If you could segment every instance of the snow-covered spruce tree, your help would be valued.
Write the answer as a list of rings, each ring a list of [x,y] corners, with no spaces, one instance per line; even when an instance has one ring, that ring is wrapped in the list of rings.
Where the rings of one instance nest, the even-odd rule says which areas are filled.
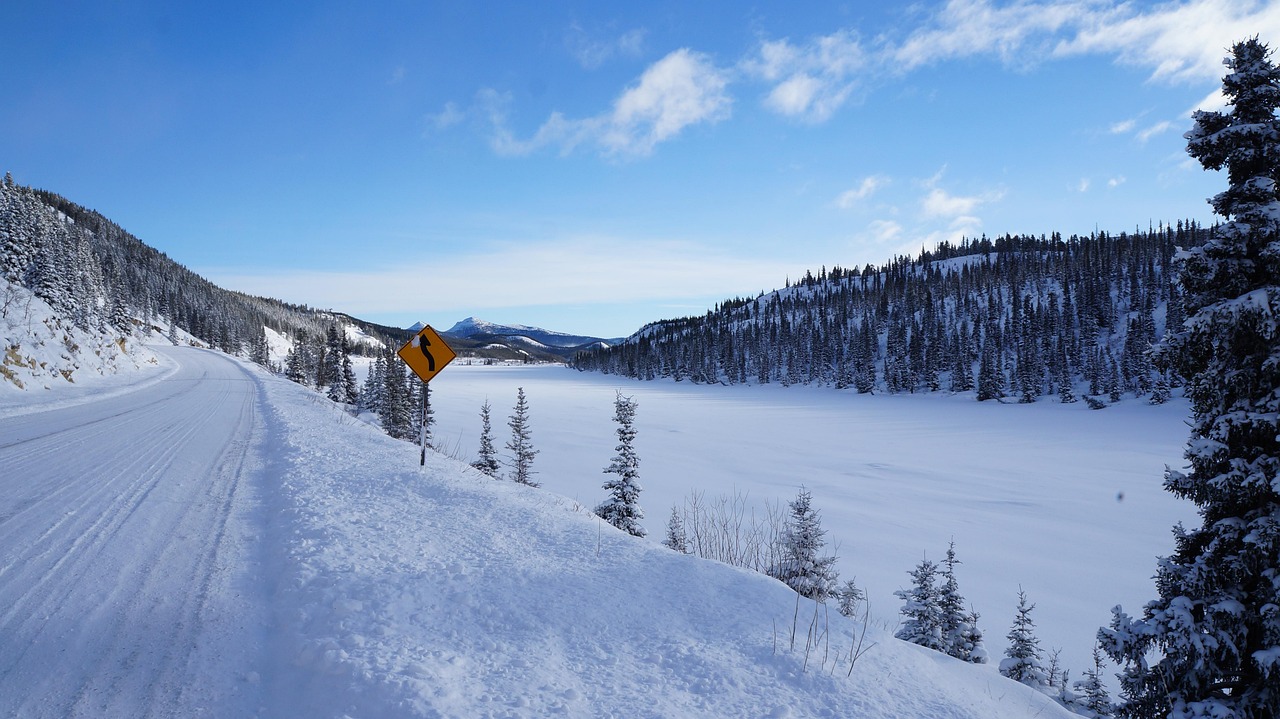
[[[857,586],[855,580],[851,579],[845,581],[836,591],[838,610],[841,615],[852,618],[856,616],[859,605],[866,601],[865,592]]]
[[[1011,644],[1006,651],[1006,658],[1000,662],[999,671],[1004,676],[1042,691],[1050,686],[1050,677],[1042,663],[1043,653],[1039,646],[1039,641],[1034,632],[1035,626],[1030,614],[1036,605],[1028,603],[1025,592],[1020,589],[1018,607],[1014,622],[1007,636]]]
[[[511,454],[507,464],[510,469],[509,478],[514,482],[535,487],[541,486],[532,479],[533,471],[531,467],[534,457],[540,452],[532,448],[528,406],[523,387],[518,387],[517,402],[508,423],[512,433],[511,439],[504,446]]]
[[[1181,280],[1188,319],[1166,337],[1155,358],[1181,375],[1195,415],[1186,452],[1190,472],[1166,469],[1165,489],[1197,504],[1204,525],[1196,529],[1175,528],[1175,553],[1159,562],[1156,581],[1159,598],[1148,603],[1141,619],[1132,619],[1117,606],[1111,627],[1098,633],[1104,651],[1123,666],[1121,717],[1221,717],[1235,719],[1269,719],[1280,715],[1280,443],[1280,334],[1275,317],[1280,311],[1280,125],[1280,73],[1267,46],[1255,38],[1234,44],[1223,84],[1228,110],[1194,113],[1195,127],[1187,133],[1188,152],[1208,170],[1227,169],[1228,189],[1211,199],[1215,212],[1226,219],[1204,245],[1181,252]],[[1152,666],[1147,663],[1152,652],[1162,655]]]
[[[926,647],[941,652],[945,652],[946,646],[942,633],[942,620],[936,581],[937,564],[925,558],[909,573],[912,578],[912,588],[904,590],[897,590],[894,594],[905,601],[899,613],[905,618],[895,635],[896,638]]]
[[[1096,643],[1093,650],[1093,667],[1085,672],[1083,678],[1075,682],[1074,687],[1076,696],[1069,708],[1089,719],[1109,719],[1113,716],[1114,706],[1103,680],[1103,660],[1100,648]]]
[[[811,505],[812,497],[810,492],[802,487],[793,501],[789,504],[791,514],[779,539],[778,561],[769,568],[768,574],[782,581],[802,596],[820,602],[834,596],[839,575],[834,566],[837,557],[820,555],[825,542],[819,514]]]
[[[610,496],[595,509],[596,514],[614,526],[637,537],[645,537],[646,531],[638,522],[645,516],[638,502],[639,495],[642,489],[638,481],[638,469],[639,459],[633,446],[636,433],[634,421],[637,404],[632,397],[623,397],[619,391],[616,396],[614,421],[618,425],[616,431],[619,443],[615,448],[616,454],[604,473],[618,475],[602,484]]]
[[[690,553],[688,537],[681,514],[677,508],[673,505],[667,528],[667,534],[663,544],[674,551],[684,554]]]
[[[947,551],[946,558],[942,564],[941,583],[938,589],[938,602],[944,651],[949,655],[973,663],[982,664],[987,662],[988,655],[983,643],[983,635],[977,625],[978,613],[965,608],[965,599],[960,593],[955,575],[955,565],[960,563],[956,557],[952,540]]]
[[[479,448],[478,457],[472,464],[472,466],[490,477],[497,477],[500,467],[493,442],[490,414],[491,408],[487,398],[480,411],[482,426]]]

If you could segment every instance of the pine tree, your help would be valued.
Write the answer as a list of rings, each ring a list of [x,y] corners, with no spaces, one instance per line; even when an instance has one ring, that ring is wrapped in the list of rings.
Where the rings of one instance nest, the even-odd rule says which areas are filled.
[[[856,617],[858,606],[866,600],[865,592],[857,586],[855,580],[851,579],[845,581],[836,591],[838,610],[845,617]]]
[[[510,469],[509,478],[516,483],[537,487],[541,485],[532,479],[533,474],[532,463],[539,450],[533,449],[530,434],[528,406],[523,387],[519,387],[516,404],[512,415],[510,415],[508,425],[513,433],[505,447],[511,454],[507,465]]]
[[[836,559],[834,555],[822,556],[821,551],[825,544],[825,532],[821,527],[820,515],[812,506],[812,494],[802,487],[790,505],[790,515],[780,538],[779,561],[769,569],[768,574],[782,581],[802,596],[820,602],[824,601],[834,595],[839,574],[834,566]]]
[[[1006,658],[1000,662],[999,671],[1002,675],[1029,686],[1042,690],[1050,686],[1050,677],[1042,664],[1043,654],[1034,632],[1035,626],[1030,614],[1036,605],[1028,603],[1025,592],[1019,589],[1019,600],[1016,617],[1008,636],[1010,645],[1006,652]]]
[[[497,477],[500,468],[493,442],[490,414],[490,403],[486,400],[481,408],[480,414],[482,423],[478,456],[477,460],[472,462],[472,466],[490,477]]]
[[[937,565],[925,557],[910,574],[912,578],[912,587],[908,590],[898,590],[894,594],[905,601],[899,613],[905,618],[895,635],[896,638],[926,647],[944,653],[947,647],[942,632],[942,619],[936,582]]]
[[[986,663],[988,656],[983,643],[983,635],[977,625],[978,613],[966,609],[964,597],[960,594],[955,574],[955,566],[961,562],[956,558],[953,540],[949,545],[945,559],[942,565],[941,583],[938,589],[938,603],[944,652],[949,655],[969,662],[981,664]]]
[[[1103,661],[1101,649],[1096,643],[1093,650],[1093,667],[1085,672],[1083,678],[1075,683],[1074,688],[1077,695],[1070,707],[1073,711],[1090,719],[1110,719],[1114,712],[1114,706],[1103,680]]]
[[[1223,717],[1261,719],[1280,716],[1280,480],[1280,362],[1280,336],[1274,318],[1280,308],[1280,202],[1276,191],[1280,175],[1280,74],[1266,45],[1254,38],[1234,44],[1223,86],[1230,110],[1194,113],[1195,127],[1187,134],[1188,152],[1208,170],[1227,169],[1228,189],[1211,199],[1215,212],[1226,219],[1204,245],[1184,251],[1180,259],[1187,321],[1167,335],[1155,358],[1182,376],[1194,413],[1192,435],[1185,452],[1191,471],[1165,470],[1165,489],[1196,504],[1204,524],[1196,529],[1175,528],[1175,554],[1160,561],[1155,580],[1160,597],[1146,605],[1142,619],[1132,619],[1117,607],[1111,626],[1098,634],[1104,651],[1123,666],[1121,717]]]
[[[617,453],[608,467],[603,471],[607,474],[614,474],[618,477],[606,481],[603,486],[610,493],[609,497],[596,508],[595,513],[616,527],[638,537],[645,537],[646,531],[638,522],[645,516],[637,501],[642,489],[638,481],[638,469],[639,459],[632,444],[636,435],[634,420],[637,404],[632,397],[623,397],[619,391],[616,396],[614,421],[618,424],[616,431],[619,443],[614,449]]]
[[[303,362],[303,357],[296,343],[288,353],[285,360],[285,377],[289,380],[299,384],[305,384],[306,373]],[[170,324],[170,336],[174,335],[173,323]],[[176,336],[173,343],[176,344]]]
[[[688,542],[688,538],[681,515],[677,508],[673,505],[668,522],[666,539],[665,537],[663,544],[674,551],[684,554],[690,553]]]

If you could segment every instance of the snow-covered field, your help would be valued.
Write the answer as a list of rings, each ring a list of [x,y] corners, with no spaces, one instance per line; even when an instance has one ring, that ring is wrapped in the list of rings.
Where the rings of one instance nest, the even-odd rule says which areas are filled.
[[[470,458],[478,446],[480,404],[489,399],[500,454],[518,386],[524,388],[529,401],[537,477],[545,488],[593,507],[605,497],[601,485],[616,442],[612,419],[615,391],[635,397],[644,523],[652,540],[661,540],[671,508],[699,490],[707,499],[744,492],[760,512],[766,502],[789,501],[803,484],[811,491],[830,541],[837,544],[842,578],[853,578],[868,591],[874,623],[892,630],[902,603],[892,592],[909,585],[908,573],[924,556],[941,561],[949,541],[955,539],[961,591],[980,614],[989,652],[997,661],[1004,653],[1020,586],[1037,606],[1033,614],[1044,650],[1061,649],[1062,662],[1077,680],[1090,665],[1093,638],[1118,603],[1134,614],[1156,594],[1152,580],[1158,555],[1171,553],[1174,522],[1197,523],[1193,506],[1162,491],[1163,466],[1181,466],[1189,405],[1181,398],[1159,408],[1131,398],[1101,411],[1048,401],[1027,405],[974,402],[972,395],[868,396],[822,388],[702,386],[668,381],[644,382],[550,366],[450,366],[432,382],[436,441]]]
[[[613,717],[877,717],[985,719],[1071,716],[1046,697],[977,667],[893,640],[878,626],[866,633],[868,650],[850,671],[846,656],[860,627],[833,613],[823,645],[804,652],[805,619],[794,649],[789,638],[796,595],[762,575],[684,556],[612,530],[562,494],[571,471],[553,469],[554,455],[577,445],[582,500],[592,503],[596,446],[595,433],[610,433],[607,411],[615,383],[547,368],[493,372],[450,369],[455,393],[499,391],[494,381],[516,380],[530,392],[545,489],[537,490],[491,480],[436,454],[420,469],[416,449],[353,419],[315,393],[211,351],[156,346],[164,368],[138,374],[139,390],[55,411],[24,411],[0,421],[0,541],[0,716]],[[660,497],[658,450],[645,437],[691,435],[679,490],[708,480],[716,462],[745,472],[754,457],[758,478],[783,466],[805,476],[832,524],[858,500],[835,501],[816,470],[834,458],[793,466],[784,456],[767,461],[770,445],[799,438],[801,417],[843,417],[834,402],[809,406],[806,393],[697,397],[684,387],[650,385],[640,397],[652,497]],[[748,405],[774,419],[740,442],[734,431]],[[973,548],[962,581],[977,596],[981,552]],[[915,527],[918,514],[905,509],[886,520]],[[857,562],[862,550],[846,539],[846,561]],[[933,533],[921,522],[920,544],[932,547]],[[1027,454],[1026,440],[1014,439],[1009,454]],[[725,437],[734,437],[730,455],[716,456]],[[918,467],[918,460],[903,456],[895,466]],[[448,404],[441,375],[438,411]],[[565,421],[553,428],[557,403]]]

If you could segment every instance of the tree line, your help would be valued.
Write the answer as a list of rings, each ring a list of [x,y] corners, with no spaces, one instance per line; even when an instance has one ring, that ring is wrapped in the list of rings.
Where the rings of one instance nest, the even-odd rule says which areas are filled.
[[[222,289],[146,244],[100,214],[49,191],[21,186],[7,172],[0,186],[0,277],[31,290],[63,318],[83,329],[126,334],[140,328],[147,332],[155,328],[172,336],[179,328],[209,346],[234,354],[250,354],[264,366],[267,327],[297,343],[324,345],[330,326],[336,322],[360,326],[365,333],[387,344],[401,344],[408,336],[407,331],[364,322],[341,314]],[[361,354],[377,351],[374,345],[356,344],[348,351]]]
[[[1192,220],[1127,233],[1096,232],[1084,237],[1010,235],[946,243],[913,259],[901,256],[880,267],[820,269],[775,292],[724,301],[702,316],[660,321],[646,326],[622,344],[583,351],[572,358],[572,367],[647,380],[668,378],[698,383],[820,385],[860,392],[974,392],[979,401],[1008,397],[1029,403],[1049,394],[1071,403],[1081,394],[1116,401],[1126,394],[1163,401],[1180,379],[1153,367],[1147,351],[1186,316],[1172,261],[1176,250],[1202,245],[1208,233]]]

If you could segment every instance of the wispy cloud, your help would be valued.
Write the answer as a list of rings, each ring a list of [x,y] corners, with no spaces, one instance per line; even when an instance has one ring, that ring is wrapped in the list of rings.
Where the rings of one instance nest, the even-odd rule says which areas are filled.
[[[1224,72],[1222,61],[1231,43],[1252,35],[1274,37],[1280,34],[1280,4],[1266,0],[1192,0],[1191,2],[1165,3],[1144,12],[1129,3],[1116,6],[1094,5],[1076,29],[1074,36],[1062,39],[1054,48],[1054,55],[1097,54],[1115,55],[1121,63],[1151,69],[1151,79],[1175,82],[1185,82],[1218,79]]]
[[[504,244],[471,254],[376,269],[333,271],[278,271],[217,268],[204,270],[205,275],[222,286],[249,293],[279,297],[319,307],[334,307],[357,315],[402,312],[407,308],[429,306],[435,312],[529,305],[532,297],[541,305],[624,302],[737,293],[744,287],[770,287],[779,284],[780,268],[795,265],[798,259],[752,258],[691,243],[660,240],[591,236],[542,243]]]
[[[922,200],[922,209],[926,217],[958,217],[968,215],[975,211],[979,206],[997,201],[1003,197],[1003,192],[989,192],[978,195],[964,196],[952,195],[939,188],[932,188]]]
[[[944,60],[983,55],[996,55],[1007,64],[1016,65],[1038,62],[1047,56],[1059,31],[1088,22],[1096,13],[1097,3],[1088,1],[1039,3],[1017,2],[999,7],[986,0],[950,0],[942,10],[925,26],[912,33],[891,55],[899,70],[906,71]]]
[[[865,178],[855,187],[845,191],[836,198],[835,205],[841,209],[849,209],[855,206],[861,201],[871,196],[875,191],[889,182],[888,178],[876,174]]]
[[[845,103],[855,86],[856,74],[868,66],[868,59],[855,33],[847,29],[832,34],[815,38],[799,45],[791,43],[788,39],[763,41],[755,54],[742,62],[741,67],[749,76],[762,80],[772,86],[763,102],[767,108],[782,115],[815,123],[827,120]]]
[[[1232,42],[1250,35],[1280,37],[1280,2],[1265,0],[1191,0],[1147,6],[1101,0],[1013,0],[1002,5],[992,0],[949,0],[938,11],[924,14],[918,27],[884,33],[867,42],[852,28],[803,39],[765,39],[731,68],[716,66],[708,55],[689,48],[675,50],[653,64],[605,110],[591,117],[575,118],[554,111],[530,137],[517,138],[507,124],[510,96],[493,90],[480,109],[492,125],[491,147],[501,154],[520,155],[553,146],[565,155],[584,145],[594,146],[603,156],[643,157],[690,126],[717,123],[730,117],[735,83],[764,85],[763,107],[785,117],[813,124],[828,121],[861,88],[938,63],[972,57],[996,57],[1012,70],[1023,70],[1048,61],[1081,56],[1099,56],[1148,71],[1151,81],[1186,83],[1218,79],[1224,71],[1221,62]],[[584,68],[594,68],[614,57],[639,57],[648,34],[641,28],[614,34],[590,33],[573,24],[566,34],[566,46]],[[1114,122],[1109,131],[1118,134],[1134,133],[1140,117]],[[1135,134],[1140,142],[1172,128],[1172,124],[1156,123]],[[1200,104],[1203,109],[1221,109],[1222,95],[1217,91]]]
[[[518,139],[509,128],[508,117],[511,96],[491,89],[483,91],[477,101],[485,108],[493,133],[490,142],[496,153],[507,155],[524,155],[549,146],[557,146],[564,155],[585,143],[594,144],[603,154],[614,156],[642,156],[650,154],[659,143],[669,140],[691,125],[716,123],[730,116],[732,102],[726,91],[727,77],[706,55],[682,48],[669,54],[646,69],[639,79],[616,99],[610,111],[594,117],[573,119],[554,111],[530,138]]]
[[[1127,119],[1112,124],[1109,129],[1110,133],[1115,134],[1126,134],[1130,132],[1136,127],[1137,121],[1136,119]]]
[[[577,23],[573,23],[565,32],[565,45],[569,52],[582,67],[589,70],[599,68],[614,57],[639,57],[643,52],[647,31],[643,28],[635,28],[616,35],[589,32]]]
[[[1115,4],[1096,0],[1052,0],[1045,2],[1018,0],[1000,6],[988,0],[951,0],[890,54],[900,71],[909,71],[928,64],[964,57],[995,56],[1011,67],[1026,67],[1049,59],[1083,55],[1114,56],[1119,63],[1149,69],[1152,81],[1187,82],[1216,79],[1224,72],[1221,61],[1233,41],[1256,34],[1266,37],[1280,36],[1280,4],[1264,0],[1191,0],[1187,2],[1167,2],[1150,8],[1128,3]]]
[[[1108,188],[1113,189],[1126,182],[1126,178],[1122,176],[1111,177],[1107,182]]]
[[[428,115],[428,124],[432,129],[439,130],[447,129],[462,122],[465,119],[466,115],[458,106],[454,101],[448,101],[444,106],[440,112]]]
[[[1137,133],[1137,139],[1143,143],[1147,142],[1150,138],[1167,131],[1172,127],[1172,121],[1161,121]]]

